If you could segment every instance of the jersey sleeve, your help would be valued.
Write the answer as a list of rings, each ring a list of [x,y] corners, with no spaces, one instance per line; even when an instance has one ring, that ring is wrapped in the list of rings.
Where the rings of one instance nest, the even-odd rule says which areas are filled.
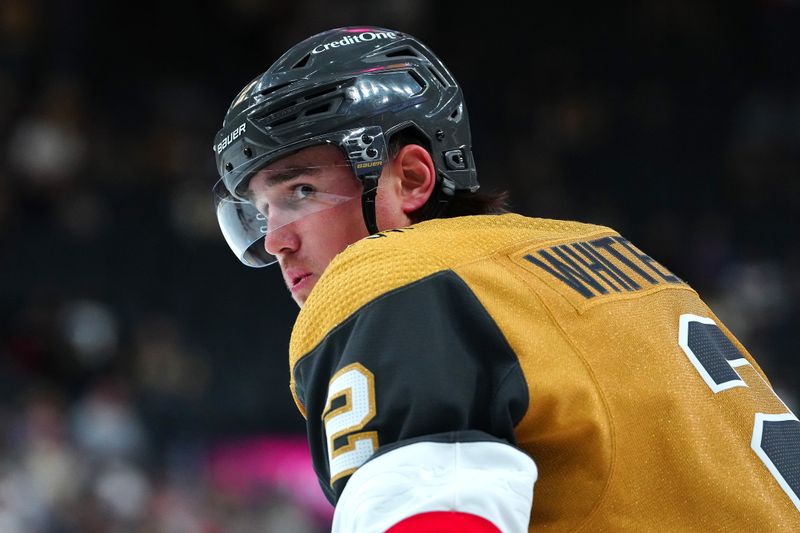
[[[401,445],[380,451],[357,470],[347,482],[335,510],[332,533],[403,533],[408,532],[467,533],[528,532],[537,468],[530,457],[511,445],[494,440],[436,442],[426,437],[413,442],[404,441]]]
[[[417,450],[417,457],[424,457],[427,452],[420,453],[420,444],[465,445],[469,443],[491,444],[490,448],[517,453],[514,429],[526,412],[528,405],[528,389],[517,358],[494,321],[464,281],[451,270],[443,270],[383,294],[364,305],[331,330],[310,352],[302,356],[293,367],[295,394],[306,414],[308,435],[314,466],[323,489],[332,503],[336,504],[351,476],[363,465],[392,455],[402,448]],[[477,454],[474,469],[490,471],[495,466]]]

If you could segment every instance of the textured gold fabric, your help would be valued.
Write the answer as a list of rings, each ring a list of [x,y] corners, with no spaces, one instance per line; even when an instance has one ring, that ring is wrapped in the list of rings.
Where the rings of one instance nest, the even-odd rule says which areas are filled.
[[[383,293],[444,269],[451,269],[464,280],[496,322],[519,359],[530,393],[529,409],[516,429],[518,445],[534,458],[540,473],[535,487],[531,531],[800,531],[800,513],[751,447],[755,413],[784,413],[788,410],[773,393],[756,363],[687,284],[604,226],[504,215],[435,220],[356,242],[336,258],[312,292],[295,325],[290,346],[290,363],[292,367],[342,321]],[[688,313],[715,320],[749,363],[735,369],[747,385],[713,394],[678,343],[680,315]],[[548,257],[575,257],[588,250],[614,268],[590,272],[589,279],[565,282],[549,270]]]

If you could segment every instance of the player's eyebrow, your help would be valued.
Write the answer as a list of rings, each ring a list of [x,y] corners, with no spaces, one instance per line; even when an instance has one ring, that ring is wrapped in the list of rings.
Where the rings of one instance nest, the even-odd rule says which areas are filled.
[[[269,172],[265,178],[267,186],[271,186],[286,182],[302,174],[312,174],[318,171],[319,167],[309,166],[311,167],[295,167],[277,170],[274,172]]]

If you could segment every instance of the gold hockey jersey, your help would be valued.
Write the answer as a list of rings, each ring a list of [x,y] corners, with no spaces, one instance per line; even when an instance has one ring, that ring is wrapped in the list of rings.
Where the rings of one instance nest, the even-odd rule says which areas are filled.
[[[415,441],[495,439],[510,443],[529,454],[538,466],[530,531],[800,531],[800,423],[775,394],[757,363],[687,283],[610,228],[574,222],[536,219],[510,214],[432,220],[358,241],[336,257],[313,290],[295,324],[290,346],[291,390],[308,423],[309,441],[321,485],[334,504],[351,473],[376,453]]]

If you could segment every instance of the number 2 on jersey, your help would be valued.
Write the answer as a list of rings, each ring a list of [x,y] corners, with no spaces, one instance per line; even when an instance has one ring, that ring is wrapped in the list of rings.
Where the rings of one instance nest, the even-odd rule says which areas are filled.
[[[702,378],[714,394],[738,387],[748,387],[735,368],[750,364],[712,319],[684,313],[680,318],[678,343]],[[787,411],[777,414],[755,413],[751,447],[795,505],[800,512],[800,435],[800,420],[784,405]],[[771,393],[776,394],[765,380],[766,385]]]
[[[329,385],[326,406],[322,416],[326,432],[331,486],[337,480],[352,473],[374,454],[378,447],[377,431],[359,432],[376,414],[374,375],[360,363],[354,363],[344,367],[334,374]]]

